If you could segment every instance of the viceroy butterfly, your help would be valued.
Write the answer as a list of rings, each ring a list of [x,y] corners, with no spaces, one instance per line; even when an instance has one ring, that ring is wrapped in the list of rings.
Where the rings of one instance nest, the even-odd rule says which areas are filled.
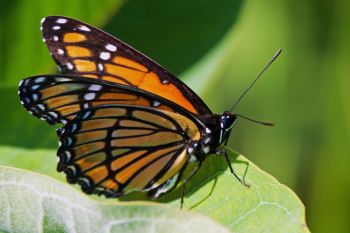
[[[28,112],[50,124],[64,123],[57,131],[60,143],[57,154],[59,159],[57,170],[66,174],[68,182],[79,184],[84,192],[113,197],[117,197],[135,190],[148,192],[150,196],[155,198],[173,189],[179,181],[189,162],[196,161],[196,167],[184,181],[181,202],[182,207],[185,185],[199,169],[209,153],[223,153],[232,173],[242,184],[246,184],[234,173],[225,150],[218,150],[219,145],[226,144],[232,128],[238,116],[246,118],[237,114],[232,114],[232,109],[221,114],[213,114],[203,101],[186,85],[165,69],[147,57],[116,38],[98,29],[77,20],[60,16],[48,16],[41,21],[43,39],[63,74],[59,75],[40,75],[21,80],[19,87],[19,96],[22,104]],[[271,64],[280,53],[279,51],[262,72]],[[257,81],[261,73],[248,89]],[[245,91],[234,107],[246,93]]]

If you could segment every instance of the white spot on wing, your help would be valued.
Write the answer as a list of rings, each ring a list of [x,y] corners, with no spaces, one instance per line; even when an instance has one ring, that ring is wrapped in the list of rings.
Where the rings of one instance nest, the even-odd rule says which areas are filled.
[[[43,104],[38,104],[37,107],[42,110],[45,110],[45,108]]]
[[[60,128],[56,130],[60,135],[64,135],[62,134],[66,131],[65,130],[64,128]]]
[[[38,94],[33,94],[32,97],[34,101],[37,101],[38,99]]]
[[[57,76],[56,81],[60,82],[64,82],[73,81],[73,80],[68,78],[62,77],[58,77]]]
[[[88,90],[94,91],[98,91],[102,89],[102,86],[100,85],[93,84],[89,86]]]
[[[64,50],[60,49],[57,50],[58,54],[62,55],[63,53],[64,55]]]
[[[104,47],[108,50],[114,52],[117,50],[117,47],[111,44],[108,44]]]
[[[101,71],[103,71],[104,67],[103,68],[103,64],[99,63],[98,65],[98,69]]]
[[[71,129],[71,133],[73,133],[77,128],[77,124],[73,124]]]
[[[68,166],[67,169],[71,170],[72,176],[75,176],[77,173],[77,168],[76,170],[75,166],[71,165],[72,166]]]
[[[153,107],[157,107],[160,106],[160,102],[156,101],[153,101],[152,104]]]
[[[84,25],[81,25],[77,28],[83,31],[87,31],[87,32],[91,31],[88,27]]]
[[[68,62],[66,65],[69,70],[73,70],[74,66],[70,63]]]
[[[92,112],[88,111],[83,115],[82,119],[85,119],[89,117],[91,113]],[[73,132],[73,131],[72,130],[72,132]]]
[[[66,162],[70,162],[68,161],[72,158],[72,154],[68,151],[66,150],[64,153],[66,157],[65,158]]]
[[[32,88],[32,90],[36,90],[41,87],[39,86],[41,85],[34,85],[30,88]]]
[[[58,114],[54,112],[48,112],[52,117],[57,118],[58,116]]]
[[[71,145],[73,141],[71,137],[67,137],[66,139],[68,147],[69,146]]]
[[[53,30],[57,30],[61,29],[61,27],[57,25],[52,27]]]
[[[57,23],[61,24],[65,24],[67,21],[67,19],[59,18],[61,19],[57,19],[56,22]]]
[[[84,95],[84,99],[87,100],[93,100],[95,98],[96,94],[94,93],[88,93]]]
[[[161,187],[157,189],[156,193],[153,195],[156,197],[158,197],[160,194],[165,193],[171,189],[176,183],[178,176],[178,174],[177,174],[175,175],[164,183],[165,184],[161,186]],[[155,183],[150,189],[156,188],[156,187],[160,185],[157,183]]]
[[[101,52],[100,54],[100,58],[104,60],[108,60],[110,57],[110,53],[106,52]]]
[[[36,78],[34,82],[36,83],[40,83],[44,81],[45,79],[45,77],[40,77]]]
[[[56,36],[53,36],[53,40],[56,41],[60,40],[59,39],[58,36],[54,35]]]
[[[83,185],[90,187],[91,185],[91,184],[90,180],[85,177],[80,177],[79,179],[78,177],[78,182],[83,183],[85,183],[81,185],[85,186]]]
[[[210,141],[211,140],[210,137],[207,137],[204,142],[206,144],[208,144]]]
[[[41,19],[40,23],[43,24],[46,19],[46,17],[45,17]]]
[[[95,187],[95,190],[99,192],[104,191],[104,188],[102,187]]]

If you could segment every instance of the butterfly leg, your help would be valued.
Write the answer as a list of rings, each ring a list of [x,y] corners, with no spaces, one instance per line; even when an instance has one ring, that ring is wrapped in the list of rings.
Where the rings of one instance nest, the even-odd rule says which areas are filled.
[[[188,183],[193,176],[197,173],[200,168],[202,164],[202,162],[199,162],[197,166],[193,171],[192,169],[192,171],[185,179],[182,186],[181,197],[181,201],[180,208],[182,209],[184,201],[185,189],[186,184]]]
[[[217,153],[215,154],[219,155],[223,154],[228,165],[231,172],[241,184],[247,187],[250,187],[250,185],[246,183],[244,177],[242,178],[244,179],[239,178],[237,174],[235,173],[233,169],[230,161],[228,157],[227,152],[225,149],[222,149],[215,152]]]

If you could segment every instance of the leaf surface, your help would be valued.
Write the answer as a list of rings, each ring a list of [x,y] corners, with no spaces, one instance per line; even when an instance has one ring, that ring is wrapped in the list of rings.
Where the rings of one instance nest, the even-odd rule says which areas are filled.
[[[68,186],[49,177],[20,169],[6,167],[0,166],[0,230],[7,232],[121,232],[125,233],[146,232],[160,232],[164,233],[187,232],[200,232],[207,233],[212,232],[225,233],[230,232],[222,226],[206,217],[193,213],[182,211],[162,205],[142,202],[110,204],[99,203],[90,199]]]
[[[250,188],[241,185],[229,171],[223,156],[209,155],[199,172],[194,176],[186,187],[186,195],[184,205],[184,209],[203,214],[212,218],[226,226],[233,232],[309,232],[305,222],[305,210],[303,205],[297,196],[287,187],[249,161],[241,155],[228,149],[233,168],[241,178],[246,172],[245,180],[250,186]],[[0,164],[28,169],[55,177],[65,182],[64,175],[56,173],[56,160],[55,151],[46,149],[38,150],[29,150],[10,147],[1,147],[0,152],[1,160]],[[180,207],[180,195],[181,187],[178,188],[156,201],[171,204],[175,210]],[[123,201],[140,200],[148,200],[144,194],[136,192],[121,198]],[[117,199],[107,199],[101,197],[93,198],[104,202],[108,205],[115,205]],[[192,166],[187,169],[187,174],[194,167]]]

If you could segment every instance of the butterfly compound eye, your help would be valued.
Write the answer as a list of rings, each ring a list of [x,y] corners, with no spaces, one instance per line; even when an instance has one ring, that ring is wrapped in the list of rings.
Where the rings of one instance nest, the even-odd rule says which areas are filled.
[[[227,131],[229,131],[233,126],[236,121],[237,117],[231,113],[229,112],[224,112],[221,116],[220,121],[220,125],[221,129],[223,129]]]

